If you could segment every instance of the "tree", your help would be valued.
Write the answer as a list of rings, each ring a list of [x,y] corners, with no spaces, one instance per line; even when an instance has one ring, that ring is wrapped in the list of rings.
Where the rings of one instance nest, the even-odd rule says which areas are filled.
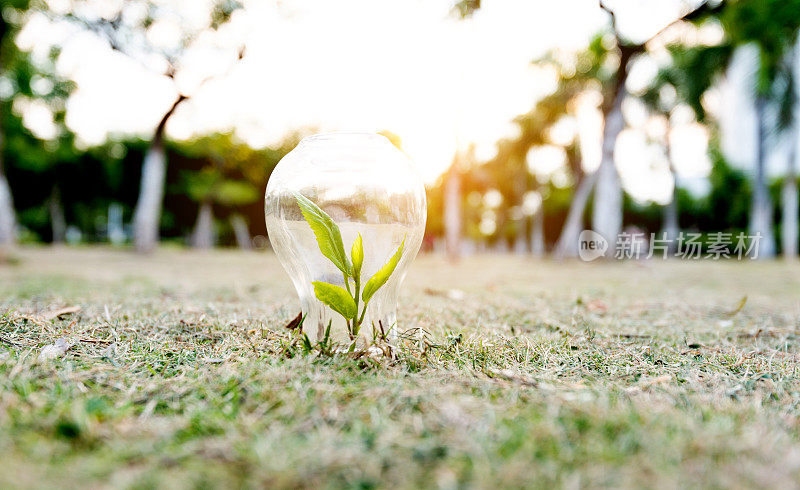
[[[758,53],[758,65],[753,86],[757,124],[757,149],[754,164],[752,194],[750,210],[749,232],[752,236],[760,233],[759,258],[768,258],[774,256],[776,247],[773,230],[773,209],[767,186],[766,165],[766,152],[769,135],[772,131],[768,116],[768,106],[778,103],[781,116],[776,127],[779,131],[788,128],[794,116],[794,82],[785,82],[786,91],[777,90],[783,80],[793,80],[793,63],[788,63],[800,26],[800,0],[732,0],[721,4],[712,12],[726,33],[726,37],[718,44],[709,46],[701,45],[686,50],[680,64],[691,75],[692,81],[683,89],[682,98],[693,107],[700,120],[705,117],[701,98],[717,77],[723,75],[729,66],[734,49],[744,46],[755,46]],[[692,19],[697,22],[705,22],[708,16],[702,15]],[[791,194],[791,187],[786,191]]]
[[[84,17],[76,7],[63,17],[97,34],[107,41],[110,48],[138,60],[142,59],[142,52],[150,59],[157,57],[166,68],[161,75],[175,82],[185,56],[202,34],[216,30],[230,19],[233,12],[242,6],[235,0],[218,0],[212,7],[206,24],[200,27],[193,27],[172,9],[166,9],[154,1],[145,0],[120,3],[120,8],[112,16]],[[164,144],[165,130],[168,122],[182,104],[191,98],[193,94],[182,93],[176,84],[176,98],[160,119],[155,129],[143,161],[139,196],[134,213],[134,241],[137,251],[146,252],[153,250],[158,242],[167,161]],[[164,48],[149,42],[146,34],[158,17],[171,16],[182,29],[180,38],[175,45]],[[239,47],[234,54],[234,61],[244,57],[244,47]],[[143,17],[128,13],[143,10],[148,14]],[[200,86],[216,76],[212,75],[201,82]],[[150,70],[154,63],[144,63]]]
[[[582,217],[592,191],[595,193],[592,220],[593,229],[609,240],[614,240],[621,230],[622,224],[622,191],[619,178],[614,161],[614,151],[617,139],[625,125],[622,113],[622,103],[627,93],[625,87],[631,62],[647,51],[648,44],[659,36],[669,27],[679,22],[696,18],[710,9],[705,2],[671,22],[647,40],[639,43],[631,42],[621,34],[617,27],[615,13],[601,1],[599,6],[608,13],[610,18],[613,52],[617,61],[611,71],[600,78],[603,101],[601,108],[603,119],[601,162],[597,170],[583,179],[577,186],[564,227],[556,248],[556,257],[574,256],[577,252],[577,241],[581,226]],[[613,253],[613,248],[609,247],[608,253]],[[600,54],[599,47],[594,48]]]
[[[580,69],[565,77],[561,77],[562,81],[599,83],[599,89],[602,94],[601,110],[604,122],[602,141],[601,163],[596,171],[583,177],[577,184],[564,226],[556,248],[556,257],[573,256],[577,254],[577,241],[582,225],[584,211],[593,190],[595,195],[592,220],[594,229],[611,241],[618,235],[622,225],[622,189],[614,161],[614,151],[617,139],[625,124],[622,112],[622,104],[626,94],[625,86],[630,63],[639,55],[645,52],[647,45],[669,27],[678,22],[694,18],[709,9],[705,2],[671,22],[648,40],[640,43],[631,42],[619,32],[614,11],[607,7],[601,0],[599,4],[610,16],[610,47],[606,48],[603,36],[597,36],[584,54],[585,60],[576,64]],[[479,0],[464,0],[456,3],[454,10],[461,16],[468,16],[481,7]]]
[[[797,48],[793,45],[786,55],[785,66],[779,72],[779,78],[776,91],[779,110],[777,129],[781,133],[787,135],[788,150],[787,155],[786,169],[781,192],[781,209],[782,213],[781,230],[781,242],[782,254],[785,260],[797,261],[798,249],[798,206],[797,163],[798,127],[796,111],[797,102],[795,72],[797,60]]]
[[[668,27],[678,22],[697,16],[707,8],[705,2],[672,22],[646,41],[639,43],[632,43],[621,34],[617,26],[615,13],[600,0],[600,7],[609,14],[611,21],[611,29],[619,60],[616,70],[605,90],[602,108],[604,126],[602,140],[601,164],[597,171],[597,178],[592,219],[593,229],[609,240],[614,240],[622,229],[622,189],[614,161],[614,149],[618,137],[625,125],[622,113],[622,104],[626,94],[625,86],[628,76],[630,64],[636,57],[646,52],[647,45]],[[608,253],[613,253],[613,248],[609,246]]]
[[[222,139],[229,139],[225,135],[218,137],[207,137],[194,144],[208,147],[206,157],[209,161],[208,165],[196,172],[187,173],[183,178],[184,182],[183,186],[188,196],[199,204],[198,214],[191,240],[193,248],[208,249],[215,245],[214,220],[213,208],[214,204],[235,208],[256,201],[259,196],[257,186],[244,179],[234,178],[231,174],[239,170],[240,162],[233,159],[234,151],[226,151],[218,146],[214,147]],[[246,221],[239,212],[233,212],[230,216],[230,222],[239,248],[246,249],[251,248],[250,237]]]
[[[783,257],[787,260],[797,260],[798,250],[798,221],[800,217],[798,214],[798,188],[797,181],[798,177],[797,162],[797,134],[791,134],[789,143],[790,147],[787,159],[787,168],[783,183],[781,196],[782,206],[782,224],[781,228],[782,234],[781,239],[782,251]]]
[[[563,67],[558,65],[553,59],[548,58],[541,62],[552,64],[554,69],[558,72],[560,81],[556,90],[551,94],[544,97],[528,112],[516,118],[515,122],[519,129],[519,134],[516,138],[505,139],[498,142],[496,156],[484,165],[490,175],[494,186],[501,194],[508,210],[516,210],[517,220],[523,217],[529,220],[528,226],[520,226],[521,230],[530,227],[529,248],[532,254],[539,256],[544,255],[544,205],[541,185],[531,171],[529,158],[532,149],[546,145],[560,146],[551,139],[551,128],[563,119],[573,117],[572,110],[576,98],[586,90],[585,78],[574,76],[566,76]],[[574,180],[579,180],[581,176],[579,163],[573,167]],[[570,154],[567,147],[565,154]]]
[[[466,157],[459,151],[454,158],[453,162],[445,175],[444,186],[444,199],[443,208],[446,252],[448,257],[451,261],[455,261],[459,259],[461,254],[461,240],[463,225],[463,221],[462,217],[463,213],[462,206],[463,195],[462,190],[462,180],[466,165],[465,161]]]
[[[750,235],[759,233],[763,236],[759,251],[759,257],[768,258],[774,256],[776,247],[773,231],[773,209],[769,194],[766,173],[766,153],[767,137],[770,131],[767,120],[767,106],[775,97],[776,82],[781,78],[788,79],[787,92],[793,95],[793,75],[791,74],[794,64],[785,62],[797,41],[797,34],[800,27],[800,2],[796,1],[766,0],[767,1],[741,0],[727,5],[722,17],[723,24],[734,45],[756,44],[759,54],[759,66],[756,78],[755,95],[755,107],[758,120],[758,145],[754,179],[750,224]],[[783,112],[790,111],[792,115],[784,120],[783,128],[790,127],[793,116],[794,101],[791,95]]]
[[[198,204],[198,212],[191,238],[191,245],[197,248],[209,248],[215,244],[215,209],[221,219],[227,219],[238,247],[242,249],[252,248],[249,224],[245,217],[246,209],[262,196],[270,174],[280,159],[295,147],[301,138],[301,133],[291,133],[276,145],[262,149],[253,149],[230,133],[220,133],[202,137],[176,145],[177,152],[188,158],[192,170],[181,171],[179,189]]]
[[[682,101],[678,94],[685,93],[698,77],[703,77],[702,73],[695,72],[691,68],[691,64],[686,63],[686,49],[682,46],[673,46],[668,49],[669,61],[660,68],[655,78],[638,96],[654,116],[661,118],[664,122],[664,138],[661,143],[664,149],[664,154],[674,181],[672,192],[669,200],[662,210],[662,232],[669,242],[669,252],[673,253],[676,249],[678,236],[680,229],[679,222],[678,177],[673,161],[671,135],[672,130],[671,117],[674,111]],[[698,110],[702,113],[702,107]]]
[[[61,177],[71,171],[80,158],[80,153],[75,149],[74,135],[65,125],[66,102],[75,84],[55,75],[55,60],[59,54],[55,49],[49,61],[41,67],[32,61],[28,53],[18,53],[8,68],[13,75],[15,93],[12,101],[27,104],[38,103],[52,114],[54,132],[43,140],[25,127],[20,117],[14,114],[8,114],[4,122],[8,131],[6,136],[7,154],[11,158],[9,171],[25,171],[35,174],[37,178],[37,187],[47,192],[45,205],[49,219],[53,243],[62,243],[65,239],[67,226],[64,207]]]
[[[2,127],[0,127],[0,247],[13,245],[16,239],[16,220],[11,189],[5,174],[4,164],[1,154],[4,141]],[[11,13],[27,8],[27,0],[9,1],[0,11],[0,72],[5,75],[6,63],[16,49],[13,39],[18,27],[6,18]]]
[[[560,258],[577,256],[578,237],[583,227],[583,217],[585,209],[596,183],[599,172],[595,171],[589,174],[584,174],[580,166],[576,166],[573,173],[580,178],[575,178],[575,189],[562,230],[555,248],[555,258]],[[574,71],[574,75],[563,76],[564,69],[559,70],[562,74],[560,78],[562,85],[566,85],[572,96],[576,97],[582,94],[608,85],[610,74],[604,69],[610,50],[605,47],[602,35],[597,35],[584,52],[579,53],[575,65],[584,69]]]

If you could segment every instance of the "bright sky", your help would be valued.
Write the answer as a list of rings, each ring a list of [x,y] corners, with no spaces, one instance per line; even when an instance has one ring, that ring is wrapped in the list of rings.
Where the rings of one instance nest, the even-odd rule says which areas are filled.
[[[215,35],[204,38],[186,58],[177,85],[193,98],[179,109],[167,127],[170,137],[180,139],[215,131],[232,130],[256,148],[278,141],[293,129],[392,131],[400,136],[404,147],[430,182],[449,165],[456,150],[476,143],[478,157],[491,158],[496,140],[514,134],[513,117],[526,111],[554,86],[552,76],[529,62],[554,47],[578,50],[608,21],[595,0],[484,0],[482,8],[470,19],[460,21],[451,15],[452,0],[326,0],[252,1]],[[63,47],[57,70],[78,82],[68,105],[67,123],[86,145],[102,143],[109,135],[136,134],[146,137],[176,97],[176,84],[132,59],[109,49],[99,38],[65,25],[54,25],[42,15],[32,17],[16,43],[44,58],[54,43]],[[624,133],[617,148],[617,161],[627,190],[640,199],[667,200],[673,180],[642,126]],[[617,7],[620,25],[631,39],[644,40],[677,16],[685,6],[679,1],[620,0],[609,4]],[[688,135],[688,155],[676,157],[679,171],[690,176],[705,175],[708,165],[703,156],[706,136],[702,127],[679,128]],[[199,0],[162,0],[167,7],[193,22],[202,22],[206,2]],[[26,125],[47,136],[47,112],[32,104],[25,109]],[[150,41],[168,44],[176,31],[167,16],[148,33]],[[599,140],[600,118],[587,114],[582,131]],[[87,10],[112,9],[119,0],[88,0]],[[235,46],[247,44],[247,56],[229,71]],[[226,75],[197,88],[199,80],[220,72]],[[54,9],[67,0],[49,0]],[[220,53],[219,46],[231,48]]]

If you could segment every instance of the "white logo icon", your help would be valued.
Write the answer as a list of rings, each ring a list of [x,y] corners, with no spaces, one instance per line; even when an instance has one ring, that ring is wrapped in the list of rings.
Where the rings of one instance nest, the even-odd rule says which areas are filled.
[[[578,242],[578,252],[580,259],[587,262],[592,261],[604,255],[608,248],[608,241],[600,234],[591,230],[582,230],[579,236]]]

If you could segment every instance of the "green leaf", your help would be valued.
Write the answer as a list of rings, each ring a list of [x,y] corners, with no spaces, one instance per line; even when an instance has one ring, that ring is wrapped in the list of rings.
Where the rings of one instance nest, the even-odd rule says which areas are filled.
[[[405,236],[397,250],[387,263],[371,277],[364,287],[362,298],[366,304],[377,291],[381,287],[385,284],[395,269],[402,255],[402,253],[404,248]]]
[[[343,244],[340,230],[338,226],[327,213],[309,199],[299,193],[293,192],[298,204],[305,219],[310,226],[316,238],[319,247],[322,254],[326,257],[341,271],[349,277],[351,273],[351,266],[347,257]]]
[[[359,233],[354,241],[351,249],[352,271],[352,276],[359,279],[364,257],[363,244],[362,236]]]
[[[312,282],[314,287],[315,295],[319,300],[347,319],[353,318],[356,313],[356,306],[354,301],[350,294],[343,288],[338,286],[318,281]]]
[[[259,193],[255,186],[247,182],[234,180],[225,180],[218,183],[213,193],[217,202],[226,206],[242,206],[256,201],[259,197]]]

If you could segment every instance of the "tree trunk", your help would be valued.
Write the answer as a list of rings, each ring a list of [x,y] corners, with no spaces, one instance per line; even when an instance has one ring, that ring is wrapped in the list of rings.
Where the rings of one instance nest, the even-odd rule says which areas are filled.
[[[191,243],[194,248],[203,249],[211,249],[214,245],[214,221],[212,204],[208,201],[203,201],[200,206],[196,222],[192,236]]]
[[[66,235],[66,223],[64,210],[60,195],[60,191],[57,185],[54,184],[48,204],[51,222],[52,238],[52,244],[60,244],[64,243]]]
[[[674,184],[670,200],[663,209],[663,215],[662,234],[665,235],[668,241],[668,252],[670,256],[675,253],[677,249],[677,240],[680,231],[679,220],[679,212],[677,198],[678,183],[677,180],[677,173],[672,161],[671,144],[669,133],[671,129],[668,121],[666,131],[665,152],[670,171],[673,177]],[[669,115],[666,120],[669,121]]]
[[[531,218],[532,222],[531,237],[531,252],[532,256],[539,258],[545,255],[544,224],[543,207],[541,204]]]
[[[3,172],[2,166],[0,163],[0,247],[7,246],[12,246],[16,241],[16,223],[13,205],[13,201],[10,187],[6,178]]]
[[[237,213],[230,216],[230,221],[239,249],[246,250],[252,249],[252,242],[247,223],[243,216]]]
[[[0,247],[7,246],[12,246],[16,240],[16,223],[11,190],[4,173],[2,155],[0,155]],[[0,133],[0,151],[2,150],[3,142],[2,133]]]
[[[606,98],[603,105],[603,118],[604,122],[601,163],[596,171],[582,179],[570,205],[567,218],[556,246],[556,259],[578,256],[578,238],[583,225],[582,220],[587,202],[596,183],[598,188],[595,194],[592,222],[594,230],[610,241],[606,255],[614,255],[614,244],[622,225],[622,190],[614,162],[614,153],[617,137],[624,128],[624,119],[622,113],[622,103],[626,94],[625,84],[628,76],[628,64],[632,57],[644,49],[644,45],[624,45],[617,36],[617,41],[620,51],[620,58],[612,98]]]
[[[577,257],[578,253],[578,239],[583,227],[583,214],[595,183],[597,179],[597,171],[586,175],[581,180],[573,197],[570,203],[567,218],[564,224],[558,241],[556,246],[555,259],[561,259],[569,257]]]
[[[673,192],[673,196],[669,203],[663,208],[663,213],[662,217],[663,223],[662,234],[666,235],[666,239],[669,240],[667,249],[669,255],[674,254],[677,249],[677,239],[680,233],[679,222],[679,213],[677,201]]]
[[[595,189],[592,222],[593,230],[601,235],[613,246],[622,228],[622,191],[621,184],[614,160],[614,153],[617,137],[624,128],[624,120],[622,112],[622,102],[625,96],[624,79],[618,81],[619,84],[611,107],[604,119],[601,163],[597,171],[597,180]],[[614,254],[614,247],[610,246],[607,250],[607,254]]]
[[[797,134],[790,130],[790,149],[787,164],[787,170],[782,189],[782,234],[781,238],[783,255],[784,259],[793,261],[797,260],[798,250],[798,194],[796,161],[797,151]]]
[[[143,164],[139,196],[134,213],[134,242],[137,252],[151,252],[155,247],[159,238],[159,226],[163,202],[166,168],[166,154],[163,141],[166,124],[179,105],[189,97],[180,95],[162,118],[155,131],[153,139],[146,153]]]
[[[2,158],[3,136],[1,127],[0,130],[0,248],[9,246],[13,246],[16,241],[16,221],[13,203],[13,199],[10,186],[5,176]],[[0,16],[0,46],[2,45],[9,30],[9,26],[1,14]],[[2,118],[2,113],[0,113],[0,121]]]
[[[144,159],[139,196],[134,213],[134,242],[136,250],[140,252],[151,252],[155,247],[159,238],[159,227],[164,191],[166,168],[166,154],[160,138],[153,142],[148,149]]]
[[[773,211],[767,185],[765,154],[765,149],[767,133],[765,115],[766,98],[758,94],[756,98],[756,114],[758,122],[757,155],[753,187],[749,232],[751,236],[761,235],[757,250],[757,259],[767,259],[775,256],[775,242],[773,232]]]
[[[456,261],[460,256],[460,242],[462,230],[462,209],[461,186],[461,177],[459,165],[460,157],[457,155],[453,164],[448,172],[444,186],[444,224],[447,256],[452,261]]]

